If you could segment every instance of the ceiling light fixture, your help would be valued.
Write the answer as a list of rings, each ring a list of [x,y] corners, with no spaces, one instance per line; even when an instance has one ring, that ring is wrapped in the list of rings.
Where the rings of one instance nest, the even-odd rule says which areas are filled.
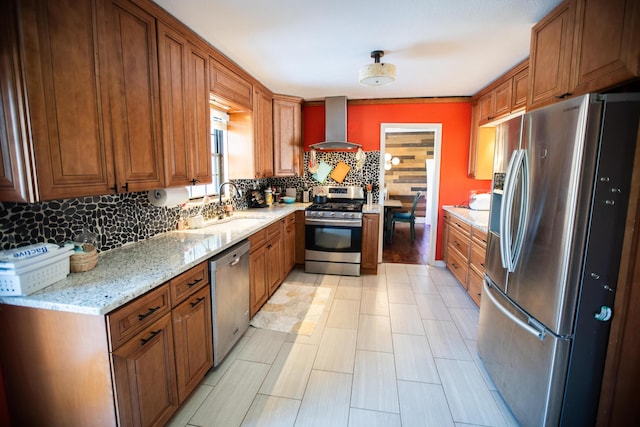
[[[371,51],[371,56],[376,61],[372,64],[366,65],[360,68],[359,73],[359,83],[366,86],[380,86],[395,82],[396,70],[395,65],[387,63],[381,63],[380,58],[384,56],[384,51],[380,50]]]

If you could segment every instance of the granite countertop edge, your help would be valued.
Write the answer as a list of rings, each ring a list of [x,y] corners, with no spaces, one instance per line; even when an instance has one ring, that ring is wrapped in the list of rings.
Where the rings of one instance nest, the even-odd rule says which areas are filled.
[[[441,207],[448,212],[454,215],[462,220],[479,229],[486,233],[488,232],[489,211],[478,211],[470,209],[465,207],[447,206]]]
[[[19,306],[102,316],[116,309],[201,263],[248,238],[252,234],[276,222],[292,212],[305,209],[310,203],[273,204],[270,208],[239,210],[230,218],[200,229],[166,232],[147,239],[101,253],[96,267],[90,271],[81,273],[71,273],[66,278],[27,296],[14,296],[0,297],[0,304]],[[233,219],[247,218],[256,220],[243,227],[233,226]]]

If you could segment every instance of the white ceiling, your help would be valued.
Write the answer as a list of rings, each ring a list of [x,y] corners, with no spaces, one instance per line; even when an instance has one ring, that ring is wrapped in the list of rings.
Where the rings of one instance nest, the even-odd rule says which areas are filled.
[[[327,96],[345,95],[351,99],[459,96],[470,96],[529,55],[531,27],[551,10],[561,0],[154,0],[159,4],[276,93],[299,96],[307,100],[322,99]],[[377,49],[386,51],[382,62],[394,63],[397,69],[397,82],[381,87],[365,87],[358,84],[358,71],[361,66],[371,63],[370,52]]]

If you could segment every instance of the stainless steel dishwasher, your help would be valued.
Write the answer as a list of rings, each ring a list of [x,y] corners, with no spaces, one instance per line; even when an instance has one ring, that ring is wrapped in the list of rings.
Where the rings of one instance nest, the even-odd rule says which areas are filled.
[[[249,326],[250,316],[250,306],[249,251],[250,244],[248,240],[244,240],[214,257],[210,261],[210,269],[212,300],[212,317],[213,337],[214,367],[218,366]]]

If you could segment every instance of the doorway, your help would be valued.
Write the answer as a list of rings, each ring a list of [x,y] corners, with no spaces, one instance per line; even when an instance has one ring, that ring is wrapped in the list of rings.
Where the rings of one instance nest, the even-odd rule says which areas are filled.
[[[423,228],[428,244],[426,257],[419,258],[429,265],[436,265],[435,255],[436,249],[437,224],[442,123],[382,123],[380,135],[380,179],[381,199],[387,191],[388,197],[401,200],[404,210],[409,211],[416,191],[421,191],[425,197],[416,210],[416,228]],[[379,243],[379,260],[381,263],[384,251],[384,242],[382,237]],[[383,220],[381,226],[380,233],[383,237]]]

